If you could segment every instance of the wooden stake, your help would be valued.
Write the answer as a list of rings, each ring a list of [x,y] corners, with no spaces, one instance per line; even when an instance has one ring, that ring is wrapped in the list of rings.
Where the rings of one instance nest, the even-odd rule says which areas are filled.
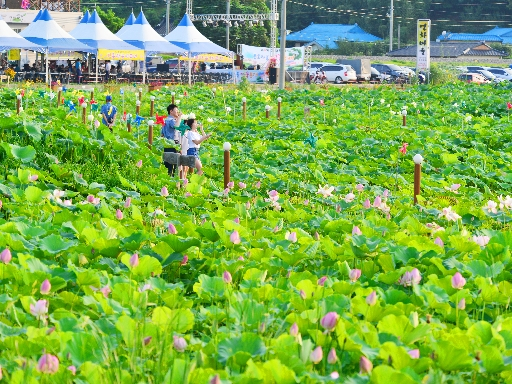
[[[149,128],[148,133],[148,146],[151,150],[152,147],[153,141],[153,124],[148,124]]]
[[[62,89],[63,88],[59,87],[57,101],[57,107],[59,107],[61,103],[61,99]]]
[[[19,95],[17,96],[16,105],[16,112],[19,116],[21,104],[21,96]]]
[[[278,101],[277,114],[277,118],[280,119],[281,117],[281,102],[279,99]]]
[[[94,89],[92,89],[90,95],[91,102],[93,99],[94,101]]]
[[[228,184],[230,181],[230,153],[231,145],[228,143],[224,143],[224,188],[227,188]]]
[[[82,107],[82,120],[83,124],[86,124],[86,113],[87,107]]]
[[[401,116],[403,117],[403,126],[406,126],[406,115]]]
[[[150,116],[152,117],[154,114],[154,99],[152,99],[150,103]]]
[[[421,194],[421,164],[415,164],[414,177],[414,204],[418,204],[417,196]]]
[[[130,121],[127,121],[127,131],[130,132],[131,132],[131,125]]]
[[[243,104],[243,120],[246,120],[246,109],[247,109],[246,105],[246,101],[244,99]]]

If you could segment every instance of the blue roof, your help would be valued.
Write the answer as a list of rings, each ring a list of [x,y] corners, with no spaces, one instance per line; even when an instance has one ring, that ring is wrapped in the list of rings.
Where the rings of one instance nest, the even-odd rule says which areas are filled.
[[[503,42],[503,38],[497,35],[493,34],[483,34],[461,33],[451,33],[449,32],[444,35],[437,36],[437,40],[442,41],[476,41],[481,42],[479,41],[492,42]]]
[[[336,41],[344,40],[354,42],[373,42],[382,40],[382,39],[365,31],[356,24],[352,25],[338,24],[312,24],[300,31],[291,33],[286,37],[286,41],[308,43],[315,42],[325,48],[337,48]]]
[[[512,44],[512,28],[501,28],[497,26],[496,27],[484,33],[484,35],[495,35],[500,37],[503,39],[502,42],[504,44]]]

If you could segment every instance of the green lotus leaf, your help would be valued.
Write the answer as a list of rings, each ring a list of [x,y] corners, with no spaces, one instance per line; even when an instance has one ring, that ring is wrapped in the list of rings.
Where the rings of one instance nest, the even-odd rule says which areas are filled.
[[[241,337],[238,337],[226,339],[220,342],[218,346],[218,361],[225,364],[230,359],[238,357],[239,359],[237,362],[238,365],[245,365],[250,358],[255,358],[262,355],[266,352],[266,348],[264,342],[258,335],[251,333],[242,333]]]

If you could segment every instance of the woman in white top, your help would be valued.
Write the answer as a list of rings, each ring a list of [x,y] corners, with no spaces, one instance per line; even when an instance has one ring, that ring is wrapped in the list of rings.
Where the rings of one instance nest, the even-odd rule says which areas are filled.
[[[203,173],[202,169],[202,165],[199,156],[199,151],[200,145],[203,141],[208,139],[212,134],[205,134],[202,124],[200,126],[201,130],[201,134],[197,131],[198,123],[195,119],[189,119],[186,124],[190,127],[190,131],[187,133],[188,139],[188,144],[187,155],[196,157],[196,168],[198,171],[199,176]]]

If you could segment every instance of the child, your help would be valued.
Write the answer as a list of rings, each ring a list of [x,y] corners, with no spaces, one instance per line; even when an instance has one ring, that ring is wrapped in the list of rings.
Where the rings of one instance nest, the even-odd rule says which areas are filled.
[[[211,134],[205,134],[202,124],[200,126],[201,130],[201,134],[197,131],[198,123],[195,119],[188,119],[187,124],[190,128],[190,130],[188,133],[188,144],[187,155],[196,157],[196,168],[198,171],[198,175],[203,175],[202,166],[199,156],[199,152],[200,144],[204,141],[211,137]]]

